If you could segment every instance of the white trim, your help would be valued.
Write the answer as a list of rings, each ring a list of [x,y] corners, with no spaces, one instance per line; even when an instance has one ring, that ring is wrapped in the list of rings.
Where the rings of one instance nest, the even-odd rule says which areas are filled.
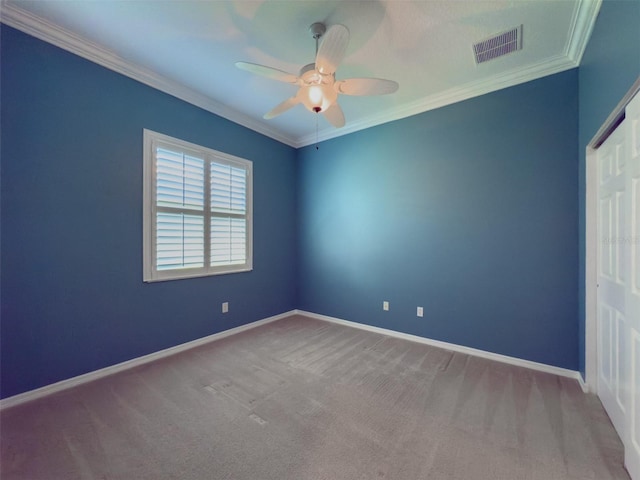
[[[277,130],[272,125],[236,111],[231,108],[165,77],[131,63],[102,47],[22,9],[13,4],[1,3],[0,20],[10,26],[138,81],[287,145],[298,148],[341,136],[381,124],[411,116],[485,94],[574,68],[578,66],[584,52],[603,0],[582,0],[577,3],[564,55],[504,73],[500,75],[451,89],[386,111],[348,124],[341,129],[330,128],[316,134],[294,138]]]
[[[578,66],[580,63],[591,35],[602,4],[602,0],[589,0],[579,2],[578,7],[575,12],[569,37],[565,51],[568,58]]]
[[[581,376],[580,372],[575,372],[575,374],[577,374],[575,378],[576,378],[581,388],[584,393],[596,393],[594,389],[593,391],[589,386],[583,379],[582,374]]]
[[[335,129],[319,132],[317,141],[324,141],[332,138],[362,130],[374,126],[412,116],[486,94],[561,72],[577,67],[577,64],[563,55],[552,59],[522,68],[514,69],[497,76],[460,86],[387,110],[377,115],[368,117],[358,122],[350,122],[339,130],[339,134]],[[293,146],[297,148],[317,143],[315,133],[314,133],[299,138]]]
[[[143,282],[155,282],[244,272],[253,270],[253,165],[252,161],[179,139],[147,129],[143,129],[143,242]],[[156,184],[157,164],[156,151],[159,146],[175,152],[188,153],[203,160],[204,200],[202,210],[192,211],[175,208],[172,212],[199,215],[203,220],[203,266],[181,269],[157,270],[156,214],[163,209],[156,204]],[[215,213],[210,204],[211,196],[210,169],[213,162],[227,166],[234,166],[245,171],[245,211],[243,216],[235,216],[245,220],[245,262],[241,264],[228,263],[218,266],[211,266],[210,240],[209,236],[210,220],[216,216],[223,216],[227,213]]]
[[[28,34],[137,81],[191,104],[290,146],[294,146],[294,139],[268,125],[249,116],[241,113],[175,81],[125,60],[109,50],[38,16],[21,9],[15,5],[2,2],[0,6],[0,18],[1,22]]]
[[[124,371],[201,346],[208,343],[288,317],[295,314],[295,310],[265,318],[257,321],[236,327],[188,342],[120,363],[42,387],[0,400],[0,411],[74,387]]]
[[[367,331],[415,342],[448,350],[473,356],[483,358],[529,369],[552,374],[576,380],[584,392],[588,391],[579,372],[571,370],[518,358],[494,353],[482,350],[423,337],[359,323],[296,309],[294,313],[316,319],[356,328]]]
[[[593,137],[587,146],[591,148],[596,149],[603,143],[611,132],[613,127],[618,121],[624,113],[626,108],[630,101],[634,98],[636,94],[640,92],[640,76],[638,76],[634,83],[624,96],[612,111]]]
[[[585,378],[585,382],[591,392],[597,392],[597,247],[598,243],[597,238],[597,166],[596,162],[597,154],[595,149],[587,146],[585,161],[586,180],[585,191]]]
[[[577,380],[584,392],[589,392],[588,387],[583,381],[579,372],[499,354],[404,333],[296,309],[233,328],[133,359],[26,392],[0,400],[0,411],[16,406],[124,371],[204,345],[290,316],[299,315],[406,340],[428,345],[470,355]]]

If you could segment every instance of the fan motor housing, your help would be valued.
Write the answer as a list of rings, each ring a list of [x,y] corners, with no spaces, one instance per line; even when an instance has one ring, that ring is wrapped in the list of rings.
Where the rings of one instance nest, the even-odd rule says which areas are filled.
[[[299,77],[303,78],[305,74],[310,71],[315,71],[315,63],[311,63],[306,65],[301,68],[299,73]]]
[[[309,30],[311,34],[314,39],[319,39],[326,31],[326,27],[323,23],[319,22],[315,22],[317,23],[313,23],[310,27]]]

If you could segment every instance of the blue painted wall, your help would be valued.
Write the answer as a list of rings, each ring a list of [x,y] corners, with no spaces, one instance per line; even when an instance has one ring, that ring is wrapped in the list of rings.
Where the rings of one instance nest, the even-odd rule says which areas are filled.
[[[584,370],[584,146],[640,73],[639,2],[605,0],[580,68],[323,143],[319,152],[312,147],[295,150],[2,25],[1,158],[1,244],[0,395],[5,397],[291,309],[298,308],[568,368]],[[142,283],[142,128],[147,128],[253,160],[255,174],[255,257],[253,273],[151,284]],[[231,312],[223,317],[218,311],[221,301],[231,301]],[[425,306],[425,319],[415,317],[415,306]],[[391,301],[391,312],[381,312],[381,300]]]
[[[298,305],[300,309],[575,370],[578,365],[577,296],[578,261],[577,176],[578,164],[578,73],[576,69],[322,143],[319,150],[309,147],[300,150],[298,171],[300,238]],[[416,317],[416,306],[424,306],[425,318]],[[382,311],[382,300],[390,301],[390,312]]]
[[[586,146],[609,115],[631,87],[640,74],[640,2],[624,0],[604,0],[599,15],[579,69],[579,223],[580,227],[579,248],[580,257],[579,280],[579,368],[584,378],[585,370],[585,200],[586,196],[585,153]]]
[[[295,222],[295,150],[249,130],[3,25],[1,29],[2,80],[1,199],[2,210],[1,249],[1,395],[6,397],[295,308]],[[249,273],[149,284],[142,282],[142,128],[150,129],[254,161],[254,271]],[[219,308],[222,301],[230,301],[230,312],[223,316]]]

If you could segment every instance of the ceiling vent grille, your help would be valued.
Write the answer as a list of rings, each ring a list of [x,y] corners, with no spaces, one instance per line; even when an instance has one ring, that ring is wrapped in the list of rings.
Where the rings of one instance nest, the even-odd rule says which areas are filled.
[[[507,31],[499,34],[473,45],[476,63],[479,64],[513,52],[522,49],[522,25]]]

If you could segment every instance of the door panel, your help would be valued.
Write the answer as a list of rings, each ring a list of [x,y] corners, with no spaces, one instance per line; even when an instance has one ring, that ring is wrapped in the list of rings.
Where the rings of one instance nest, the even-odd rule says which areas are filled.
[[[625,383],[628,367],[625,361],[628,353],[627,327],[624,316],[619,312],[616,311],[616,317],[614,331],[616,336],[614,348],[618,349],[618,354],[616,357],[615,369],[616,401],[624,419],[626,416],[626,388],[629,386]]]
[[[615,195],[615,208],[616,228],[614,245],[615,251],[614,257],[617,263],[615,270],[616,270],[616,283],[621,286],[624,292],[626,273],[626,265],[627,257],[626,253],[627,249],[624,244],[624,240],[626,232],[625,209],[626,205],[625,192],[618,191]],[[624,179],[624,170],[618,175]]]
[[[632,367],[631,378],[636,380],[631,384],[632,402],[630,412],[630,425],[629,440],[630,448],[625,442],[625,462],[629,471],[635,473],[634,479],[637,479],[640,472],[640,382],[637,381],[640,374],[640,335],[636,330],[632,330],[632,349],[631,353],[632,361],[631,369]],[[629,449],[635,451],[635,455],[633,452],[629,453]]]
[[[640,180],[636,178],[632,178],[632,206],[633,210],[632,219],[632,236],[635,240],[632,250],[632,257],[631,261],[632,267],[632,275],[633,281],[632,286],[634,295],[640,295],[640,214]]]
[[[599,211],[599,232],[601,233],[600,250],[600,256],[599,254],[600,263],[599,274],[608,278],[612,277],[613,270],[612,263],[612,252],[613,248],[610,240],[612,236],[612,213],[611,196],[604,196],[599,199],[600,208]]]
[[[599,304],[599,327],[598,336],[600,344],[598,349],[600,353],[599,360],[599,380],[602,387],[606,387],[607,392],[612,391],[612,379],[613,375],[612,362],[612,354],[613,350],[611,346],[612,331],[611,308],[602,302]]]

